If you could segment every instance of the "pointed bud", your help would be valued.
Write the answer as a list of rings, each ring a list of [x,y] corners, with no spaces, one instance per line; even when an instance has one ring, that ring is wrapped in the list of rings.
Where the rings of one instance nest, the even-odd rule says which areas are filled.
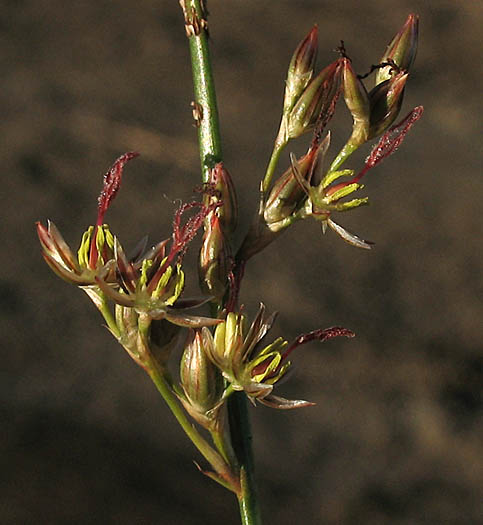
[[[215,212],[212,212],[205,222],[205,230],[200,251],[199,266],[199,276],[200,286],[203,292],[221,302],[225,293],[228,282],[228,273],[229,269],[228,258],[229,249],[227,245],[225,236],[221,228],[221,222]]]
[[[391,126],[399,114],[402,104],[405,86],[408,78],[408,74],[402,71],[389,79],[376,86],[369,94],[371,109],[370,124],[369,139],[379,136]]]
[[[370,108],[369,97],[363,84],[354,71],[349,59],[343,57],[342,80],[344,99],[353,119],[353,129],[352,134],[348,142],[357,147],[363,144],[367,141],[369,133],[369,122]]]
[[[223,380],[221,374],[213,363],[209,360],[203,347],[203,340],[200,331],[190,329],[180,365],[180,380],[185,396],[185,400],[182,399],[183,404],[193,418],[202,424],[205,424],[207,419],[207,413],[215,407],[219,402],[223,393]]]
[[[210,171],[208,181],[205,187],[204,205],[211,210],[204,221],[204,233],[200,251],[199,270],[200,285],[204,293],[213,297],[221,304],[228,282],[228,274],[230,267],[231,250],[226,237],[235,230],[237,221],[237,201],[234,187],[230,175],[221,162],[215,165]]]
[[[292,57],[288,70],[283,108],[283,113],[288,113],[293,107],[312,77],[316,60],[317,50],[317,26],[314,26],[301,43],[299,44]]]
[[[325,120],[324,116],[326,112],[332,111],[335,103],[339,95],[340,81],[340,61],[338,60],[328,66],[323,70],[309,83],[292,109],[287,116],[285,124],[284,137],[287,140],[296,138],[306,132],[313,130],[316,124],[320,119]]]
[[[391,62],[395,64],[400,70],[408,71],[414,61],[417,52],[419,19],[417,15],[410,14],[405,23],[389,44],[384,54],[381,58],[380,63]],[[388,65],[377,70],[376,77],[376,86],[392,77],[394,73],[394,66]]]
[[[291,167],[276,181],[265,202],[263,190],[261,190],[261,197],[259,211],[255,220],[252,224],[237,254],[239,260],[246,261],[254,255],[264,249],[280,235],[282,231],[298,219],[297,214],[304,207],[308,193],[307,189],[315,174],[319,171],[325,154],[330,143],[330,132],[321,143],[313,140],[308,152],[298,160],[293,156]]]
[[[236,192],[229,172],[225,169],[224,164],[221,162],[216,164],[210,172],[207,186],[209,190],[206,197],[206,205],[220,203],[216,210],[216,213],[220,220],[221,226],[225,234],[233,233],[237,224],[237,216],[238,210]]]

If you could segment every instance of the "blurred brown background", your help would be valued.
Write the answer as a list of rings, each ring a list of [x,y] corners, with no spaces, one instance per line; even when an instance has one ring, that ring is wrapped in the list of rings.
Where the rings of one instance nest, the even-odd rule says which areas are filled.
[[[323,239],[315,223],[298,224],[248,267],[242,298],[251,312],[260,300],[280,312],[278,327],[288,339],[305,330],[339,324],[355,330],[358,338],[305,347],[295,356],[296,372],[278,393],[317,401],[317,407],[288,413],[260,407],[252,410],[258,475],[266,524],[470,524],[480,522],[482,494],[482,292],[481,53],[482,4],[478,1],[373,0],[340,2],[320,0],[210,1],[210,26],[226,162],[238,187],[246,228],[255,206],[257,184],[265,167],[278,124],[286,69],[293,49],[314,23],[319,23],[319,67],[336,58],[333,50],[343,38],[359,73],[375,63],[410,11],[420,14],[420,49],[408,88],[403,113],[420,103],[426,107],[423,119],[414,127],[400,151],[368,175],[365,189],[373,205],[338,218],[340,223],[377,243],[370,254],[349,246],[329,232]],[[238,524],[236,500],[197,472],[191,459],[200,459],[147,379],[101,325],[100,318],[85,296],[55,277],[41,259],[33,221],[53,219],[73,247],[94,217],[102,175],[116,157],[129,149],[143,153],[127,167],[123,187],[107,219],[129,248],[147,232],[154,242],[169,235],[174,199],[188,199],[200,173],[189,104],[192,98],[189,57],[177,0],[89,0],[84,2],[4,0],[0,8],[2,217],[1,326],[2,341],[0,523]],[[350,120],[342,104],[333,123],[334,153],[348,135]],[[306,137],[291,148],[299,154],[305,149]],[[348,164],[361,166],[366,150]]]

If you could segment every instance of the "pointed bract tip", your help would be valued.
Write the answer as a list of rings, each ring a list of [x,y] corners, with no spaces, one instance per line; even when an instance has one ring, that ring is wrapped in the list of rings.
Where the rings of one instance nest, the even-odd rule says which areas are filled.
[[[283,108],[284,113],[288,113],[293,107],[310,81],[313,75],[317,54],[318,30],[316,24],[298,45],[292,56],[289,66],[287,76]]]
[[[307,37],[307,39],[311,41],[312,43],[317,42],[318,34],[318,25],[316,24],[314,24]]]
[[[379,69],[376,74],[375,84],[377,85],[394,75],[394,69],[408,71],[412,65],[416,56],[418,43],[419,21],[419,17],[414,14],[410,14],[401,28],[391,41],[388,46],[380,61],[381,64],[388,64]]]

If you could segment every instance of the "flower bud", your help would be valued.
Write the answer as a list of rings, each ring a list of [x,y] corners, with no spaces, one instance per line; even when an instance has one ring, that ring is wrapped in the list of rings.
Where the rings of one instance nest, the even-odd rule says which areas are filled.
[[[186,399],[184,405],[192,416],[198,421],[202,417],[206,417],[207,413],[215,407],[219,402],[223,393],[223,380],[221,375],[217,368],[208,358],[203,347],[203,340],[200,331],[190,329],[180,365],[180,379],[184,394]]]
[[[404,88],[408,77],[407,73],[403,71],[378,85],[369,93],[370,105],[371,109],[370,122],[369,139],[379,136],[391,126],[399,114],[402,104],[404,92]]]
[[[199,266],[199,275],[200,287],[204,293],[213,297],[221,303],[227,286],[229,266],[228,263],[228,249],[225,236],[221,228],[221,222],[216,212],[212,212],[205,222],[205,230],[200,251]]]
[[[221,304],[227,285],[231,250],[226,237],[235,230],[237,219],[237,204],[235,190],[230,175],[221,162],[215,165],[210,171],[208,182],[206,186],[204,201],[205,206],[211,210],[204,220],[204,234],[200,251],[199,270],[200,285],[204,293],[213,297]]]
[[[343,58],[342,77],[342,82],[344,98],[346,104],[353,118],[353,127],[352,134],[348,142],[357,147],[363,144],[367,141],[369,133],[369,123],[370,107],[368,94],[363,84],[354,71],[348,58]]]
[[[380,63],[392,62],[401,70],[408,71],[414,61],[417,52],[418,36],[418,23],[419,19],[417,15],[410,14],[405,23],[389,44],[384,54],[381,58]],[[378,69],[376,76],[376,85],[390,79],[393,74],[393,66],[389,65]]]
[[[229,172],[225,168],[222,162],[216,164],[210,172],[208,183],[210,191],[206,198],[206,205],[216,202],[222,204],[216,208],[216,214],[220,220],[221,226],[225,234],[233,233],[237,224],[237,217],[238,211],[236,194],[234,186]]]
[[[314,26],[301,43],[299,44],[292,57],[288,70],[283,108],[283,113],[288,113],[293,107],[312,77],[316,60],[317,50],[317,26]]]
[[[339,75],[340,61],[337,60],[321,71],[307,86],[290,112],[287,116],[286,125],[284,132],[286,140],[296,138],[304,133],[312,130],[321,116],[332,108],[334,100],[338,97],[339,89]]]

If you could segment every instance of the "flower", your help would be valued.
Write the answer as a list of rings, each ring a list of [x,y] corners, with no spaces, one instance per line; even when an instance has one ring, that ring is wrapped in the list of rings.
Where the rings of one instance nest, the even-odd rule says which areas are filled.
[[[70,283],[79,286],[95,285],[95,275],[102,275],[107,281],[111,281],[113,276],[111,261],[112,255],[113,237],[107,225],[102,225],[96,237],[96,249],[101,253],[93,267],[89,263],[89,258],[84,256],[89,252],[92,238],[93,226],[88,229],[83,235],[77,259],[73,254],[54,223],[49,220],[46,227],[38,221],[36,224],[37,232],[42,248],[42,256],[51,269],[60,277]]]
[[[207,302],[211,298],[195,299],[180,299],[184,287],[185,276],[181,266],[181,261],[189,243],[194,237],[208,214],[212,211],[213,207],[208,207],[198,202],[192,202],[181,206],[175,213],[174,228],[170,251],[166,254],[167,239],[159,243],[141,257],[128,260],[121,245],[118,240],[114,238],[114,257],[118,286],[114,286],[100,276],[96,276],[95,280],[100,289],[112,300],[117,304],[126,307],[133,308],[139,313],[146,313],[151,320],[158,320],[165,319],[170,322],[185,327],[197,327],[218,324],[220,320],[185,314],[186,310],[199,306]],[[196,207],[200,209],[196,214],[188,219],[185,224],[181,227],[181,217],[187,211]]]
[[[293,217],[304,203],[306,195],[302,187],[298,181],[291,166],[277,180],[274,184],[263,206],[263,217],[270,231],[276,232],[286,227],[293,222]],[[296,161],[298,173],[307,183],[310,183],[314,174],[326,151],[330,141],[328,138],[320,143],[314,141],[311,145],[307,153]]]
[[[37,232],[42,248],[42,254],[46,262],[57,275],[68,282],[82,287],[96,285],[96,276],[109,283],[115,280],[112,261],[114,256],[114,238],[107,224],[103,224],[104,216],[117,193],[120,187],[124,165],[139,154],[135,152],[128,152],[118,158],[104,176],[103,188],[98,200],[98,214],[95,226],[90,226],[83,235],[76,259],[54,223],[50,221],[47,222],[47,228],[39,222],[36,223]]]
[[[318,184],[312,186],[299,168],[299,163],[292,153],[291,155],[292,171],[301,188],[305,191],[307,197],[304,208],[299,211],[299,218],[306,218],[310,216],[321,222],[324,234],[328,226],[347,242],[359,248],[370,249],[373,243],[362,239],[356,235],[346,230],[331,219],[332,213],[347,211],[368,203],[367,197],[353,199],[348,201],[341,200],[364,186],[359,182],[366,173],[397,150],[412,126],[421,116],[423,112],[423,106],[418,106],[411,111],[402,121],[388,130],[373,148],[365,163],[364,167],[356,176],[354,170],[349,169],[336,171],[329,171]],[[348,181],[332,184],[341,177],[351,177]],[[328,134],[326,141],[330,140]]]
[[[265,193],[261,190],[259,212],[243,242],[238,252],[239,260],[245,261],[263,249],[272,242],[289,226],[301,218],[300,214],[304,207],[308,196],[304,188],[299,182],[291,166],[274,183],[266,198]],[[324,155],[329,145],[329,137],[321,141],[321,135],[318,128],[314,133],[310,146],[306,154],[295,161],[298,171],[298,175],[305,180],[307,184],[311,182],[316,172],[321,167]],[[323,125],[323,121],[318,124]]]
[[[334,327],[323,330],[317,330],[300,336],[290,344],[280,336],[267,346],[260,344],[275,320],[276,314],[265,317],[265,307],[262,303],[255,318],[249,328],[247,317],[243,314],[230,312],[227,316],[225,321],[217,326],[213,336],[208,328],[202,328],[203,347],[211,360],[221,371],[226,380],[230,383],[231,389],[237,391],[244,391],[253,403],[257,400],[268,406],[281,409],[288,409],[314,405],[310,402],[301,400],[289,400],[272,394],[274,386],[289,370],[291,363],[287,359],[289,355],[295,348],[312,340],[324,341],[330,338],[338,336],[354,337],[353,332],[344,328]]]
[[[83,235],[76,259],[71,250],[54,224],[49,220],[47,227],[38,222],[37,231],[41,245],[43,257],[56,274],[65,280],[83,288],[102,313],[106,314],[105,298],[109,298],[122,307],[134,308],[137,313],[147,314],[151,320],[165,320],[181,326],[193,327],[217,324],[219,320],[185,314],[187,309],[201,305],[209,299],[180,299],[184,286],[184,273],[181,268],[181,261],[189,243],[194,237],[208,214],[217,208],[218,202],[207,205],[197,202],[182,205],[176,212],[173,227],[173,240],[170,251],[166,256],[165,251],[168,240],[162,241],[142,256],[138,256],[145,248],[140,248],[137,255],[128,261],[120,242],[111,232],[107,224],[103,224],[105,215],[120,187],[124,165],[139,153],[129,152],[119,157],[105,175],[102,190],[98,199],[98,212],[96,226],[90,226]],[[200,209],[181,226],[181,218],[184,213],[194,208]],[[122,321],[114,330],[123,332]],[[131,319],[132,315],[125,314],[121,319]]]

